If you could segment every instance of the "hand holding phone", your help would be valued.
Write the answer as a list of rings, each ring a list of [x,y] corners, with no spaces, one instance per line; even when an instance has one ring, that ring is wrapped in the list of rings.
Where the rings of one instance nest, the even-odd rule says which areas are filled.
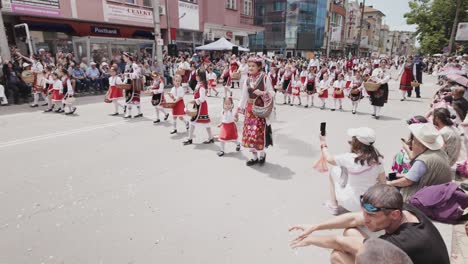
[[[320,128],[321,136],[326,136],[326,122],[323,122],[320,124]]]
[[[397,173],[395,172],[391,172],[393,173],[389,173],[388,176],[388,180],[391,181],[397,180],[397,176],[396,178]]]

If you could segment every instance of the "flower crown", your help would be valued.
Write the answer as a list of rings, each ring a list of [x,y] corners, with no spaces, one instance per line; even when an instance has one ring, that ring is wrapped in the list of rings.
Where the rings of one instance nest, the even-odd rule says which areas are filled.
[[[248,62],[261,63],[263,63],[263,59],[259,57],[252,57],[248,59]]]

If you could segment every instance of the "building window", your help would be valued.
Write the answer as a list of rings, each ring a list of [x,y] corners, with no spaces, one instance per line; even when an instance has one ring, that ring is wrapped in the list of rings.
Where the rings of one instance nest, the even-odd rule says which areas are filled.
[[[243,9],[242,14],[248,16],[252,16],[252,0],[243,0]]]
[[[236,6],[236,1],[238,0],[226,0],[226,7],[227,9],[231,9],[235,10],[237,9]]]
[[[183,1],[196,4],[198,3],[198,0],[181,0]],[[151,1],[153,0],[148,0]]]
[[[137,1],[133,0],[112,0],[114,1],[124,3],[133,4],[137,4],[135,2]]]
[[[143,6],[152,7],[152,0],[143,0]]]
[[[274,4],[274,11],[285,11],[286,7],[286,3],[280,1],[276,1]]]

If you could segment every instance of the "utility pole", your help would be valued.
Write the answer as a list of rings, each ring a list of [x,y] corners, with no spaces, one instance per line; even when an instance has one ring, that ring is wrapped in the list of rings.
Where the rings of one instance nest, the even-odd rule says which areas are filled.
[[[9,49],[8,42],[5,29],[3,18],[2,9],[2,5],[0,0],[0,55],[3,61],[7,61],[6,60],[10,61],[11,59],[11,54]]]
[[[357,39],[356,48],[356,56],[359,56],[361,42],[362,32],[364,16],[365,0],[363,0],[361,10],[361,14],[359,30]]]
[[[170,21],[169,14],[169,0],[166,0],[165,2],[166,12],[166,16],[167,32],[167,36],[168,44],[172,44],[171,33]]]
[[[329,6],[328,19],[328,29],[326,51],[326,57],[329,58],[330,50],[331,46],[330,48],[331,36],[333,31],[331,27],[332,9],[333,0],[329,0],[330,2]]]
[[[160,3],[158,2],[161,0],[154,0],[152,1],[153,5],[153,10],[154,30],[154,34],[156,50],[156,58],[159,65],[163,65],[162,50],[162,46],[158,44],[158,40],[161,39],[160,17],[159,7]]]
[[[455,38],[455,34],[457,30],[459,17],[459,13],[461,9],[462,0],[457,0],[456,8],[456,12],[453,25],[452,28],[450,40],[449,42],[448,53],[451,54],[454,44]]]

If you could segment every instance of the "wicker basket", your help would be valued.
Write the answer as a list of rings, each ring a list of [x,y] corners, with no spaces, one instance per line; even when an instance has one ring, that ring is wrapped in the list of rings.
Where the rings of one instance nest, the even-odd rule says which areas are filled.
[[[179,70],[176,70],[176,74],[182,76],[186,75],[185,74],[185,70],[181,69],[177,69]]]
[[[366,90],[366,91],[373,92],[377,91],[380,87],[380,84],[372,82],[364,82],[364,86]]]
[[[337,95],[341,95],[343,92],[343,90],[341,89],[337,90],[335,90],[335,94]]]
[[[132,84],[116,84],[116,88],[126,90],[131,90],[132,88]]]
[[[260,99],[260,97],[257,97],[252,107],[252,113],[256,116],[260,118],[265,118],[269,117],[274,107],[274,100],[269,100],[268,104],[264,106],[257,106],[255,103],[256,101]],[[264,102],[265,105],[268,102]]]
[[[240,72],[235,72],[233,73],[232,74],[231,79],[234,80],[240,80],[241,76]]]
[[[358,89],[352,89],[350,93],[353,95],[359,95],[360,94],[360,90]]]
[[[414,87],[419,87],[420,85],[418,81],[415,80],[411,82],[411,86]]]
[[[106,96],[104,100],[105,103],[112,103],[112,100],[111,100]]]
[[[176,102],[169,102],[165,101],[167,102],[162,102],[161,105],[163,108],[174,108],[176,104]]]
[[[21,77],[23,81],[27,84],[32,84],[34,81],[34,76],[32,72],[28,70],[24,71],[23,70]]]

